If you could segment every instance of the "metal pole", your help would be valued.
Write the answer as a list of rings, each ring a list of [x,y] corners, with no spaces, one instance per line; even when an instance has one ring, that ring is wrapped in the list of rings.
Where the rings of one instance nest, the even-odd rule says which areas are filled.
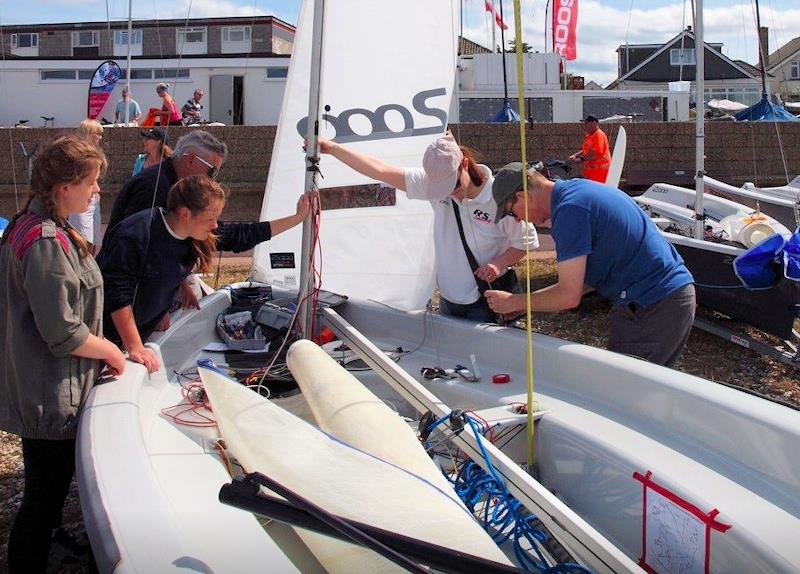
[[[757,26],[759,65],[761,74],[762,86],[762,98],[767,98],[765,62],[765,53],[768,49],[768,46],[762,46],[761,28],[760,17],[759,1],[755,0],[755,3]]]
[[[550,0],[546,1],[544,16],[545,14],[544,27],[544,53],[548,53],[547,33],[548,27],[550,23],[548,19],[548,13],[550,5]],[[545,69],[546,71],[546,66]]]
[[[703,28],[703,13],[702,0],[696,0],[695,17],[695,35],[696,71],[696,94],[695,98],[696,104],[696,165],[695,188],[696,192],[694,238],[700,240],[704,238],[704,218],[703,199],[704,185],[703,181],[704,171],[704,139],[705,135],[704,128],[704,51]]]
[[[306,139],[306,172],[304,189],[306,193],[312,193],[317,189],[318,181],[319,147],[318,143],[319,127],[319,102],[321,75],[322,44],[325,0],[316,0],[314,3],[310,81],[309,88],[309,106]],[[310,338],[314,335],[311,331],[313,322],[312,307],[312,302],[309,297],[312,291],[313,274],[309,270],[312,251],[313,230],[310,217],[303,222],[300,270],[300,283],[298,297],[300,325],[305,336]]]
[[[504,103],[508,101],[507,77],[506,64],[504,30],[503,26],[504,22],[503,11],[503,0],[499,0],[501,26],[500,24],[501,40],[501,45],[502,67],[503,72],[504,92]]]
[[[132,0],[129,0],[128,24],[127,33],[127,60],[126,83],[126,89],[129,99],[125,107],[125,121],[126,127],[130,120],[130,106],[129,102],[132,100],[130,88],[131,72],[131,52],[132,30]]]

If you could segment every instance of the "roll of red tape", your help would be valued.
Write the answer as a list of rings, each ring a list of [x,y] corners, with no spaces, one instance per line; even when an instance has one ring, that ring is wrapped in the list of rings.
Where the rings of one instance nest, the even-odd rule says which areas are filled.
[[[509,375],[504,373],[499,373],[501,374],[495,374],[492,378],[492,382],[495,384],[505,384],[510,382],[510,377]]]

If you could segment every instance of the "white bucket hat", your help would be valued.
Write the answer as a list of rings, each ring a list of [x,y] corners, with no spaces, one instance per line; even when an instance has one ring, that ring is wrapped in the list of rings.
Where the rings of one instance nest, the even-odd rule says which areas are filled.
[[[425,187],[429,191],[429,199],[443,199],[448,197],[454,190],[459,169],[464,157],[462,152],[452,135],[448,134],[439,138],[427,147],[423,160],[423,168],[425,172]]]

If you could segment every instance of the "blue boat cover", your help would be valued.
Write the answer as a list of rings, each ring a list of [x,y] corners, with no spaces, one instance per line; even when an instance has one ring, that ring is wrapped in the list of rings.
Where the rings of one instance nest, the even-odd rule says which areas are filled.
[[[0,217],[0,231],[3,231],[7,226],[9,222],[8,220],[2,217]]]
[[[782,235],[774,234],[746,251],[734,259],[733,264],[734,271],[742,283],[749,289],[766,289],[771,287],[777,279],[776,263],[780,261],[780,256],[786,242]]]
[[[752,106],[735,114],[736,120],[741,121],[800,121],[800,118],[795,117],[782,106],[774,103],[769,100],[768,96],[764,95],[760,101]]]
[[[513,109],[508,99],[504,100],[503,107],[491,118],[486,123],[509,123],[514,122],[518,123],[520,121],[520,117],[517,111]]]
[[[799,227],[785,244],[783,250],[784,275],[789,279],[796,281],[800,281],[800,227]]]

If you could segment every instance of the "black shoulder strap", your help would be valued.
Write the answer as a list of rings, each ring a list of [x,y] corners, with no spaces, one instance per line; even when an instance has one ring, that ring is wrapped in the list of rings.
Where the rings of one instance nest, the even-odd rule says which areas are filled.
[[[463,247],[473,273],[473,276],[476,282],[481,295],[490,288],[489,284],[476,276],[474,274],[479,267],[477,261],[468,245],[466,240],[460,215],[460,211],[455,201],[451,197],[451,202]]]

